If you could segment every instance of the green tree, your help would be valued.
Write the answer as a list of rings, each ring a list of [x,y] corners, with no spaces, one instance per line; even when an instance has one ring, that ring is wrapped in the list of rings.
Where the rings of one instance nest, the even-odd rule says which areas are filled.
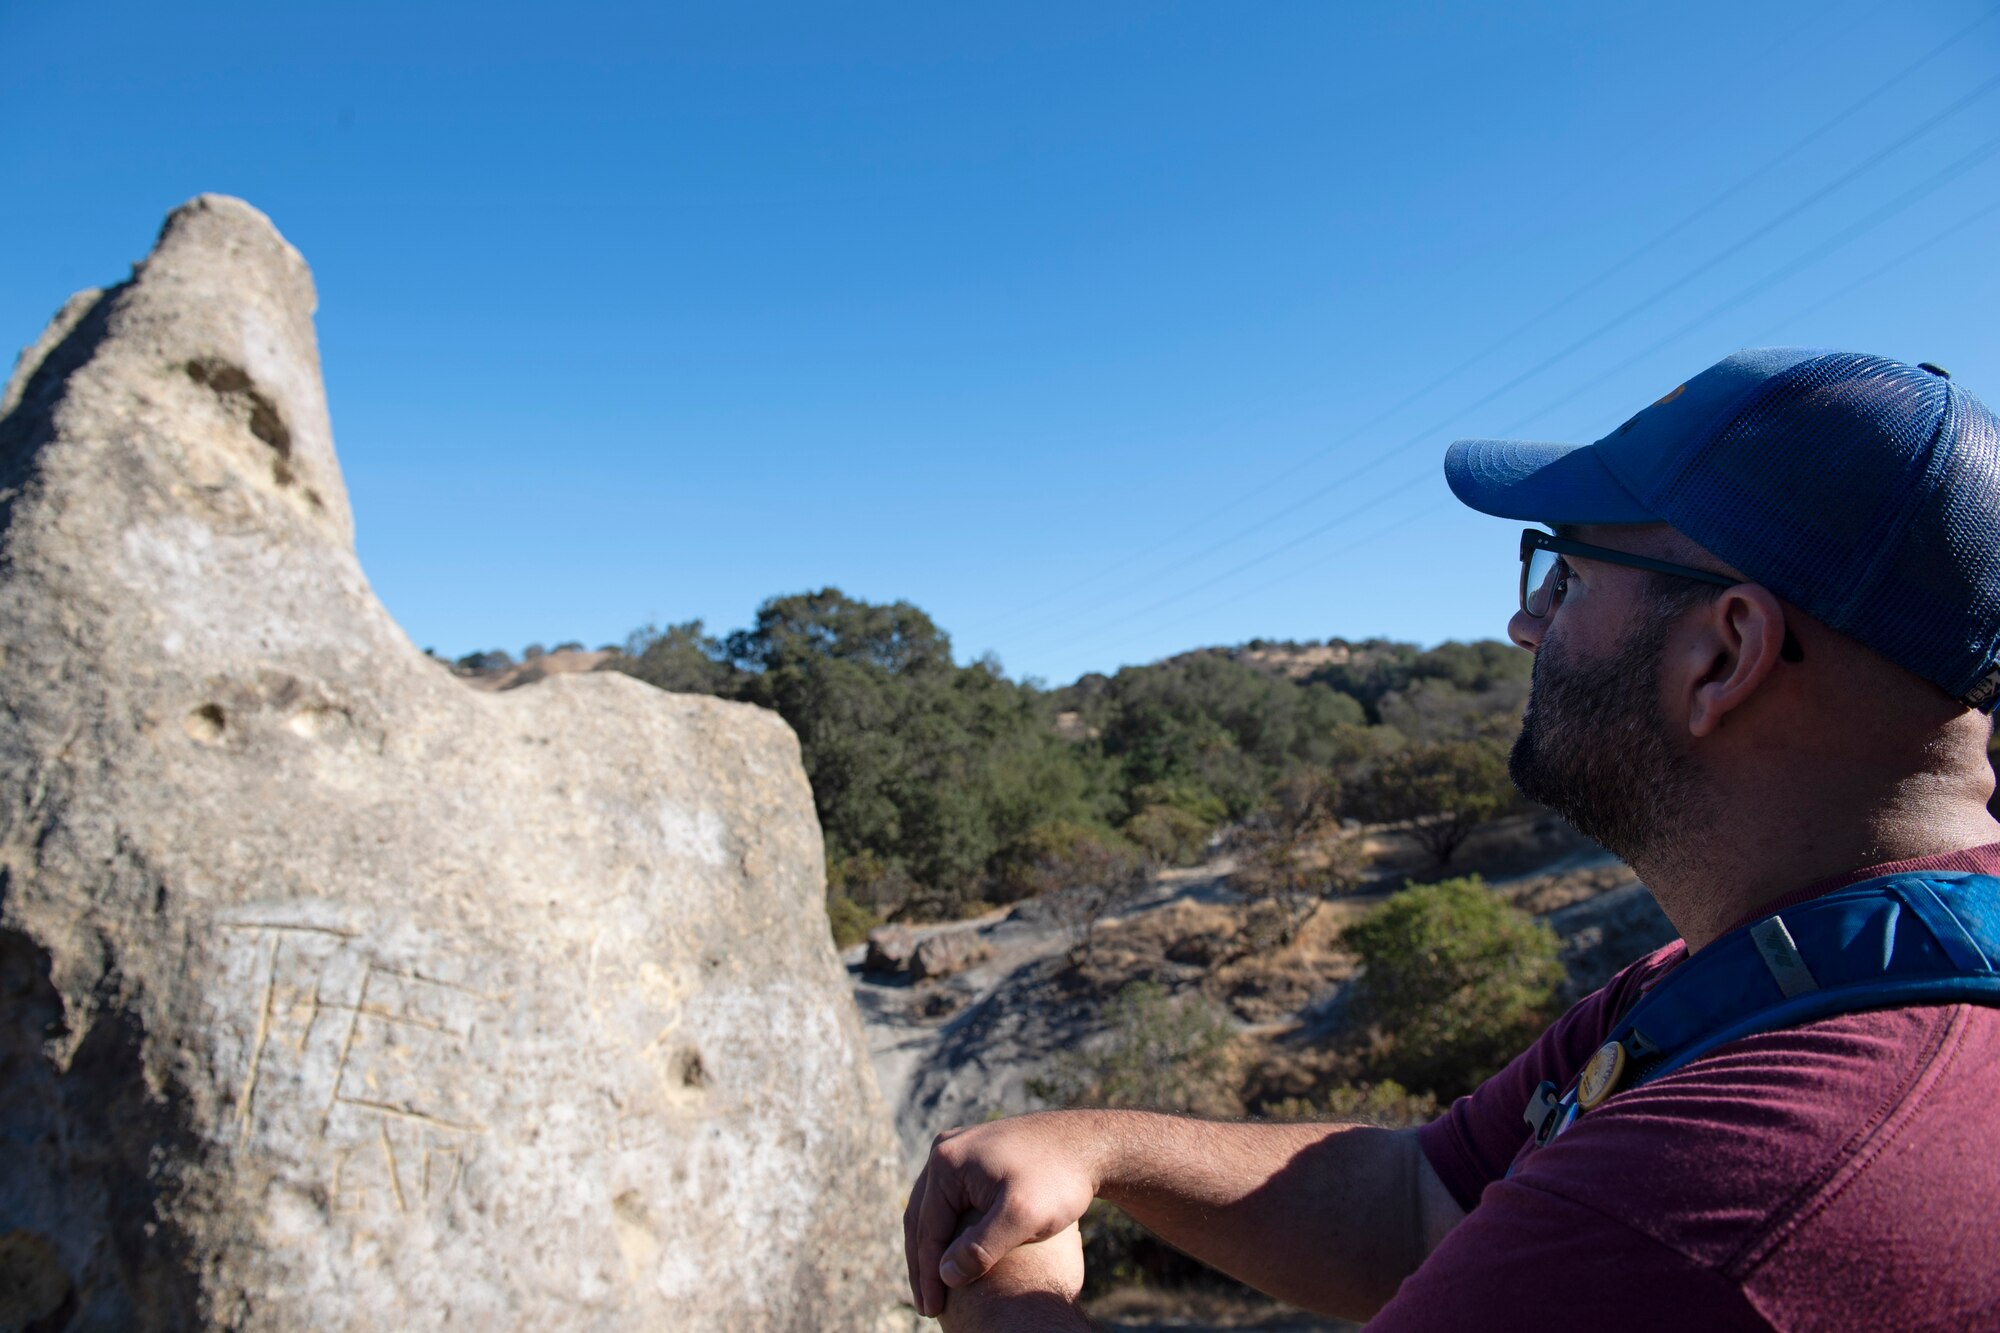
[[[1344,941],[1360,957],[1361,973],[1351,1014],[1355,1024],[1374,1027],[1382,1040],[1374,1062],[1377,1075],[1446,1099],[1468,1091],[1531,1043],[1553,1016],[1562,975],[1557,935],[1547,926],[1494,896],[1476,875],[1400,891],[1344,932]]]
[[[1268,927],[1254,919],[1245,939],[1249,948],[1281,947],[1291,942],[1323,901],[1351,891],[1360,883],[1363,864],[1357,840],[1345,835],[1339,826],[1340,785],[1328,770],[1307,766],[1292,771],[1274,785],[1261,819],[1248,833],[1233,884],[1269,908]]]
[[[729,696],[741,673],[728,661],[723,644],[705,634],[702,620],[694,620],[664,628],[648,625],[630,635],[622,651],[608,657],[597,669],[625,673],[672,692]]]
[[[1350,813],[1367,821],[1406,824],[1408,833],[1430,852],[1438,866],[1446,866],[1474,829],[1516,804],[1519,798],[1507,774],[1505,751],[1497,740],[1479,739],[1414,746],[1384,758],[1354,787],[1346,805]]]
[[[755,627],[728,636],[725,652],[738,674],[732,696],[776,710],[796,731],[831,859],[871,856],[885,873],[900,872],[914,888],[899,910],[914,915],[952,915],[979,901],[1014,849],[1037,828],[1058,821],[1101,827],[1117,796],[1090,752],[1078,752],[1056,734],[1049,696],[1030,686],[1008,680],[992,659],[955,666],[949,639],[923,612],[906,603],[873,605],[828,588],[817,593],[774,599],[760,608]]]
[[[1215,653],[1199,653],[1147,667],[1128,668],[1109,680],[1088,678],[1062,697],[1099,733],[1102,752],[1121,767],[1128,788],[1170,783],[1215,798],[1231,816],[1242,817],[1257,809],[1275,778],[1297,763],[1327,762],[1337,733],[1365,721],[1359,704],[1323,685],[1300,685]]]

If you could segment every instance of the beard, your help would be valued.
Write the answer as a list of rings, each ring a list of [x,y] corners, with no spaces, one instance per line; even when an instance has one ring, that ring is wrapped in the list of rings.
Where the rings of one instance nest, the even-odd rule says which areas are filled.
[[[1629,863],[1658,858],[1708,817],[1713,803],[1698,762],[1675,742],[1663,715],[1659,694],[1661,654],[1675,617],[1653,613],[1620,649],[1604,661],[1575,660],[1557,639],[1544,639],[1536,654],[1522,730],[1509,756],[1509,776],[1523,795],[1551,809],[1574,828]]]

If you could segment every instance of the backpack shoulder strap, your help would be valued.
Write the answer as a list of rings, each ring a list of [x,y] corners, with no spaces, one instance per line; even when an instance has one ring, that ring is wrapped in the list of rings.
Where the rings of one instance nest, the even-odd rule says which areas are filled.
[[[1660,980],[1613,1028],[1609,1039],[1562,1094],[1549,1082],[1538,1088],[1526,1113],[1538,1143],[1545,1143],[1612,1093],[1672,1073],[1730,1041],[1839,1014],[1901,1005],[1964,1002],[2000,1006],[2000,877],[1956,872],[1917,872],[1862,881],[1749,923],[1710,943]]]
[[[1613,1032],[1638,1060],[1630,1087],[1674,1071],[1729,1041],[1842,1013],[1904,1004],[1962,1001],[2000,1005],[2000,877],[1949,872],[1928,872],[1884,877],[1852,885],[1747,924],[1707,946],[1667,976],[1637,1003]]]

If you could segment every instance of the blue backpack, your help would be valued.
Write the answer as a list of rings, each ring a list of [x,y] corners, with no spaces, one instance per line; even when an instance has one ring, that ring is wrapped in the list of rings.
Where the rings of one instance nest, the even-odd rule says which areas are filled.
[[[1630,1009],[1565,1091],[1544,1080],[1524,1111],[1539,1147],[1614,1093],[1669,1074],[1730,1041],[1843,1013],[1904,1005],[1968,1002],[2000,1006],[2000,877],[1956,872],[1919,872],[1866,880],[1761,918],[1721,937],[1674,968]]]

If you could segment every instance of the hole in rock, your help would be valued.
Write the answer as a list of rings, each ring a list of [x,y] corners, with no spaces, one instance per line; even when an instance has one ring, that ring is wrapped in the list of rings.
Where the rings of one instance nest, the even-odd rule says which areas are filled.
[[[274,450],[279,457],[274,466],[274,478],[280,486],[292,484],[295,475],[289,463],[292,447],[290,433],[277,406],[257,388],[250,376],[241,368],[217,358],[203,358],[186,362],[185,370],[190,379],[214,392],[232,414],[247,417],[246,426],[255,437]]]
[[[705,1089],[708,1083],[708,1076],[701,1054],[691,1047],[681,1049],[675,1060],[675,1074],[681,1086],[692,1089]]]
[[[221,742],[226,726],[226,714],[219,704],[209,703],[200,706],[190,712],[184,720],[184,729],[191,739],[204,744],[215,744]]]

